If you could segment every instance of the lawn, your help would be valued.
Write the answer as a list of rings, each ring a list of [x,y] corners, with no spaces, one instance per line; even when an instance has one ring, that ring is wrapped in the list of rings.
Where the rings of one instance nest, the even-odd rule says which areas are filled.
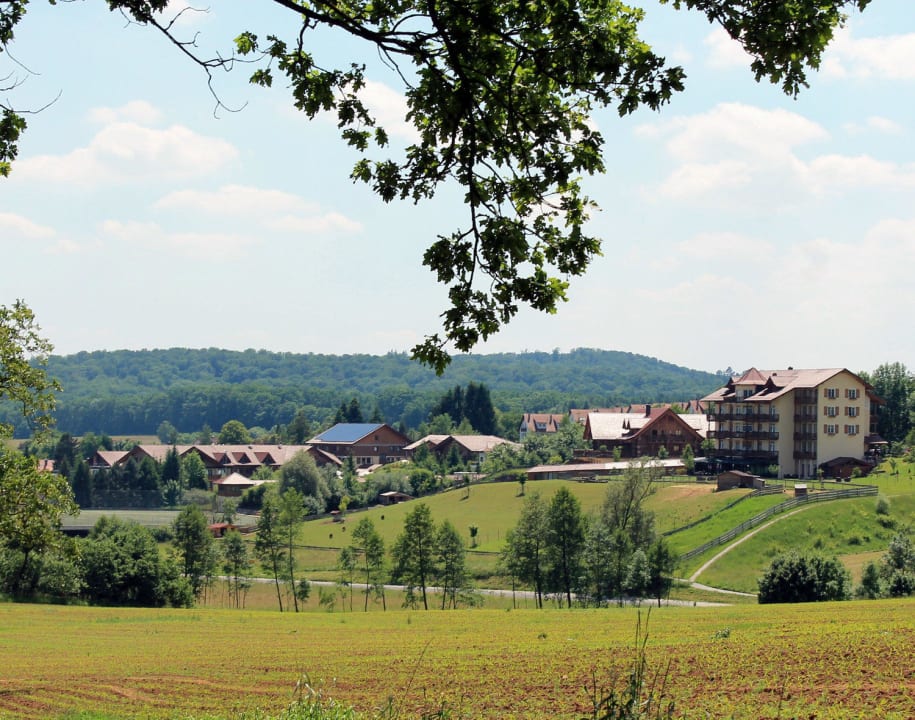
[[[756,580],[777,555],[792,549],[801,552],[815,552],[849,558],[849,564],[857,567],[859,563],[850,557],[863,553],[867,558],[880,557],[898,528],[911,524],[915,517],[915,495],[898,495],[890,499],[890,515],[881,517],[876,511],[877,498],[872,497],[810,505],[799,513],[784,518],[737,546],[721,558],[698,578],[700,582],[713,586],[749,592],[756,592]],[[692,562],[702,562],[701,557]],[[717,551],[711,550],[706,557]]]
[[[142,610],[0,604],[0,717],[21,720],[55,719],[84,710],[119,718],[236,718],[245,710],[277,711],[291,701],[296,683],[305,676],[326,695],[367,712],[393,697],[406,719],[446,705],[455,717],[543,718],[572,719],[590,714],[588,688],[620,686],[631,660],[639,612],[632,608],[597,610],[492,610],[297,614],[226,610]],[[678,717],[748,718],[909,718],[915,716],[915,683],[911,671],[911,649],[915,643],[915,600],[899,600],[782,606],[740,606],[721,608],[664,608],[640,613],[648,629],[647,660],[652,671],[667,671],[666,686]]]

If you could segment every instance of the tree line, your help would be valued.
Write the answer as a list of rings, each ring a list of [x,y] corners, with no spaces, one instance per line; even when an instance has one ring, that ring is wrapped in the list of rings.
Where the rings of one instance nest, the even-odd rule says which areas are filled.
[[[533,590],[537,607],[543,607],[545,597],[551,596],[558,604],[604,606],[615,601],[621,604],[628,598],[653,597],[660,603],[669,591],[676,559],[665,540],[656,533],[653,514],[644,507],[644,501],[653,490],[656,469],[647,462],[632,462],[620,479],[608,482],[606,495],[599,513],[592,517],[584,514],[577,498],[565,487],[560,488],[548,504],[536,492],[526,496],[518,523],[507,535],[500,565],[513,581]]]
[[[58,428],[77,436],[92,432],[112,435],[153,434],[164,420],[182,432],[218,427],[235,418],[249,427],[271,428],[288,425],[300,414],[315,426],[332,425],[343,399],[358,398],[364,418],[377,417],[411,430],[425,422],[446,393],[473,383],[488,387],[493,405],[500,414],[513,416],[510,426],[518,426],[521,412],[563,412],[572,407],[608,406],[636,402],[679,401],[703,396],[723,382],[719,375],[683,368],[648,357],[623,352],[581,349],[565,353],[509,353],[457,357],[441,378],[402,354],[337,356],[246,351],[170,349],[141,351],[100,351],[48,357],[47,373],[64,387],[55,412]],[[27,436],[31,430],[14,405],[0,403],[0,420],[14,426],[17,438]]]

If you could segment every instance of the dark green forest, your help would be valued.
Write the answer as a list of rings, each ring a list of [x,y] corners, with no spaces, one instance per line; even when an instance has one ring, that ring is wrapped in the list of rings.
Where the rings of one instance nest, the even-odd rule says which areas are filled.
[[[300,410],[314,426],[330,424],[342,403],[357,398],[366,418],[375,413],[388,422],[410,430],[426,420],[443,395],[456,386],[473,382],[487,385],[498,412],[508,415],[524,412],[563,412],[572,407],[612,406],[633,402],[683,401],[700,397],[721,384],[720,375],[692,370],[633,353],[578,348],[568,353],[544,352],[457,356],[442,377],[403,354],[371,355],[332,355],[174,348],[161,350],[84,352],[49,358],[48,373],[63,385],[56,412],[57,429],[77,436],[90,432],[114,435],[152,434],[164,420],[182,432],[192,432],[206,425],[217,429],[233,418],[250,427],[271,428],[289,423]],[[0,408],[0,420],[17,424],[16,437],[28,436],[14,407]]]

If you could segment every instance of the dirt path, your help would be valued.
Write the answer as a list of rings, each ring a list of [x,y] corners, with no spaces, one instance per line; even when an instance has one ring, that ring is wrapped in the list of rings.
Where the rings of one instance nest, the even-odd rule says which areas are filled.
[[[697,569],[688,579],[693,586],[702,589],[723,592],[723,593],[743,595],[748,596],[756,595],[752,593],[743,593],[714,588],[697,583],[696,581],[699,576],[720,558],[725,555],[736,547],[756,534],[766,529],[775,523],[792,516],[809,508],[806,506],[778,516],[754,529],[736,541],[727,546]]]

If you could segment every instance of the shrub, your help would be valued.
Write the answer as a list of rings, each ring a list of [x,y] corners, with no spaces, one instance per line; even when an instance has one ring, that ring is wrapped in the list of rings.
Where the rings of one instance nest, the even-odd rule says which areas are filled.
[[[775,559],[758,582],[759,588],[758,602],[762,604],[767,603],[807,602],[837,600],[845,600],[851,598],[851,575],[836,557],[828,558],[818,554],[802,555],[793,551]]]
[[[890,514],[890,505],[888,500],[885,496],[880,496],[877,501],[875,510],[877,514],[885,516]]]

